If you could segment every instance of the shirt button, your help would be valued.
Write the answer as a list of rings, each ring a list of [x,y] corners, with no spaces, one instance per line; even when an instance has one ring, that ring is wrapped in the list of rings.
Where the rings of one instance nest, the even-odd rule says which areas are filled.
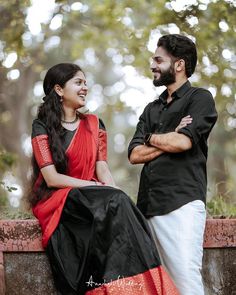
[[[161,122],[158,124],[161,126],[164,124]]]
[[[149,188],[149,192],[152,192],[152,188]]]

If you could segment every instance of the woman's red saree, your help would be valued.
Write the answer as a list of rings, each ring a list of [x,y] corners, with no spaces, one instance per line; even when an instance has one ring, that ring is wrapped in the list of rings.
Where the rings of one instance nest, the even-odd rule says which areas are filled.
[[[48,199],[41,200],[33,209],[34,214],[38,218],[42,228],[43,238],[43,245],[46,249],[51,265],[56,287],[60,294],[113,295],[143,294],[174,295],[179,294],[171,280],[160,264],[160,260],[146,223],[145,219],[127,195],[121,190],[106,186],[90,186],[81,188],[67,188],[55,190]],[[81,121],[68,146],[66,152],[68,159],[68,175],[74,177],[86,180],[96,180],[95,166],[97,161],[106,159],[106,132],[99,127],[99,121],[95,115],[87,115]],[[35,157],[40,168],[53,163],[46,133],[40,131],[33,137],[32,142]],[[35,190],[43,176],[39,175]],[[39,130],[33,124],[33,129]]]

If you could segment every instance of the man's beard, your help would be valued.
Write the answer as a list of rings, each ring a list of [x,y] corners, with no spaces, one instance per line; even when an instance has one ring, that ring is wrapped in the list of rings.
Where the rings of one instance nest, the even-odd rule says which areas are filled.
[[[162,72],[159,72],[160,74],[159,80],[154,78],[153,82],[154,86],[158,87],[161,86],[167,86],[176,82],[176,78],[174,70],[174,67],[172,63],[168,69]]]

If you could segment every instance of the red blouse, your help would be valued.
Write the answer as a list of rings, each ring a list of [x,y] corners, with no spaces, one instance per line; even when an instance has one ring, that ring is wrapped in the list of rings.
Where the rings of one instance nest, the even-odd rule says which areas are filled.
[[[68,171],[67,175],[80,179],[87,180],[97,180],[96,171],[96,161],[107,161],[107,138],[106,131],[98,126],[100,125],[97,116],[90,114],[86,115],[84,119],[81,119],[80,123],[71,140],[66,150],[66,154],[68,159]],[[33,210],[34,215],[39,219],[43,234],[42,242],[44,247],[46,247],[48,240],[58,225],[60,218],[68,193],[73,188],[69,187],[68,188],[58,189],[52,193],[49,199],[43,199],[37,203]],[[41,121],[36,120],[35,125],[33,122],[33,132],[32,145],[35,158],[40,169],[48,165],[53,165],[53,159],[49,144],[46,129]],[[41,171],[40,173],[35,188],[37,192],[37,186],[42,178]]]

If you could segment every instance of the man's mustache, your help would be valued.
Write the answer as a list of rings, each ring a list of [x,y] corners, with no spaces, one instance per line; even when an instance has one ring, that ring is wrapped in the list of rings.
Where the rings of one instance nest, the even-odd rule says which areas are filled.
[[[153,69],[152,72],[155,73],[160,73],[161,75],[161,71],[159,71],[155,69]]]

